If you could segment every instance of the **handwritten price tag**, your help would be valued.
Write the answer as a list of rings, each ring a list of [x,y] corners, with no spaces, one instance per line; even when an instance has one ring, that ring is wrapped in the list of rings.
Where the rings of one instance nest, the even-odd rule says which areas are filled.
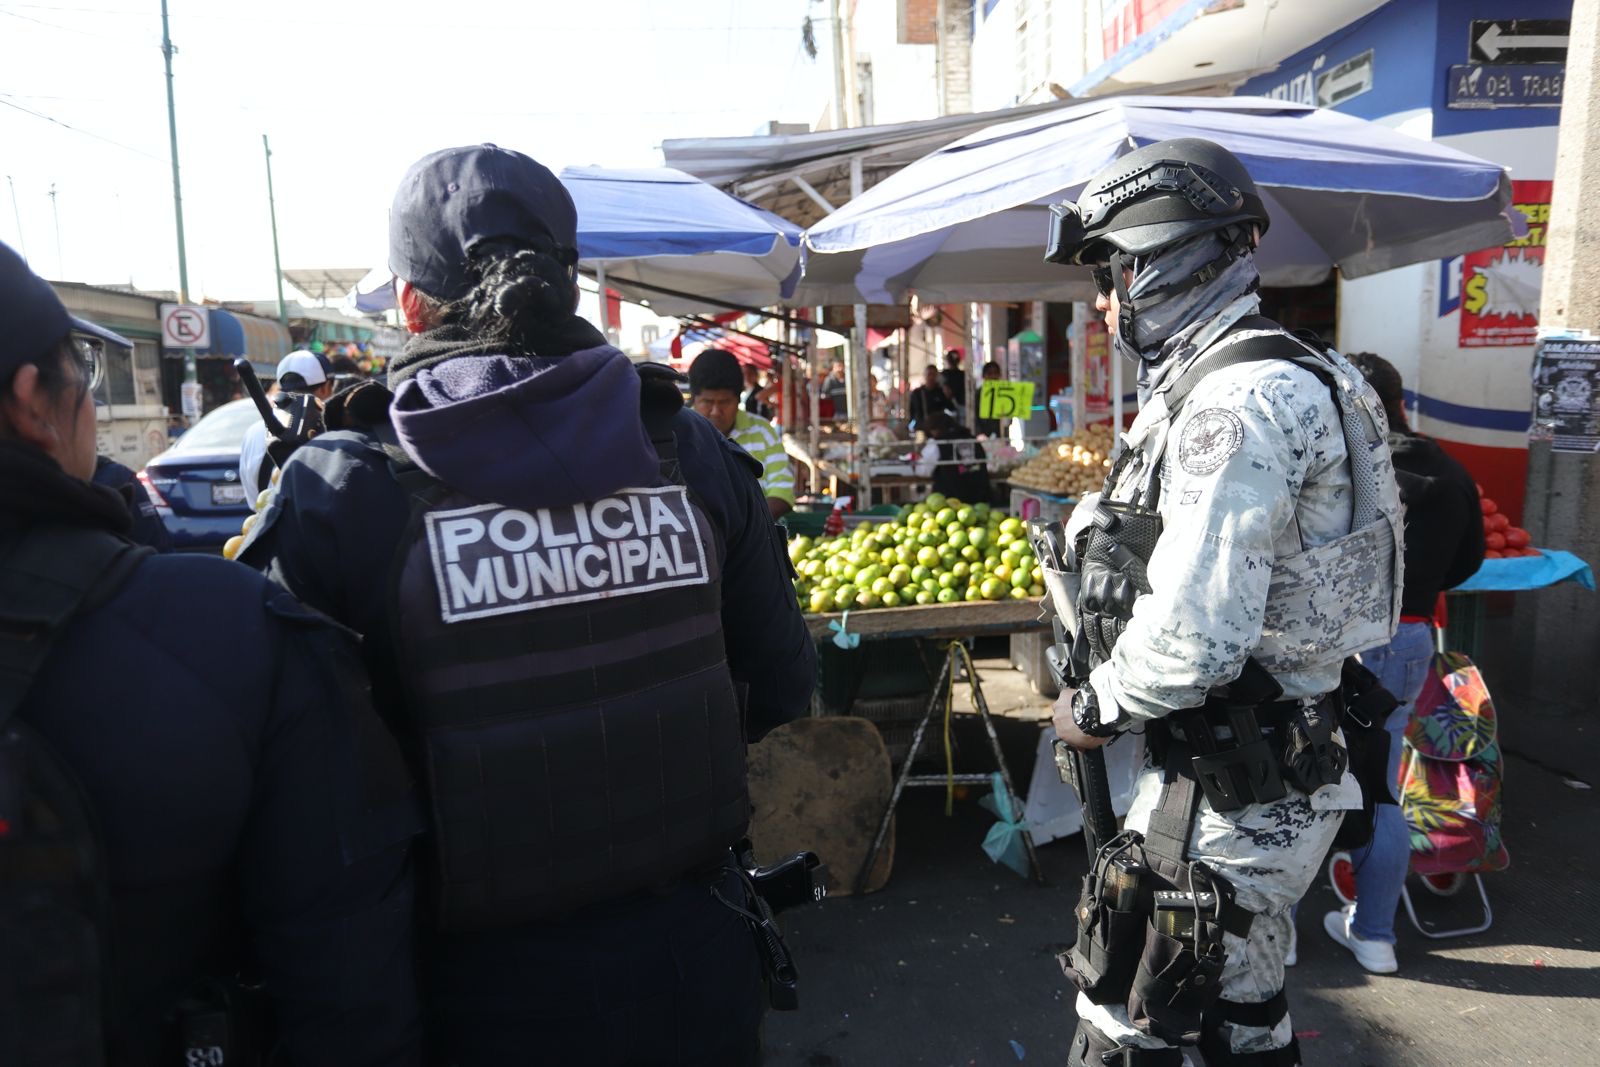
[[[979,417],[986,419],[1009,418],[1026,418],[1030,416],[1035,388],[1035,383],[991,380],[983,382],[979,402]]]

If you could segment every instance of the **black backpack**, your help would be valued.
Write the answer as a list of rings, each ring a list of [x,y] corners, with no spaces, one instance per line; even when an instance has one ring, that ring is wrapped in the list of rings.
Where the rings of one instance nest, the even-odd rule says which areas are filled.
[[[32,682],[72,618],[109,600],[151,551],[104,531],[48,526],[0,537],[0,1063],[74,1067],[105,1064],[105,983],[108,913],[102,842],[88,800],[78,781],[36,730],[17,716]]]

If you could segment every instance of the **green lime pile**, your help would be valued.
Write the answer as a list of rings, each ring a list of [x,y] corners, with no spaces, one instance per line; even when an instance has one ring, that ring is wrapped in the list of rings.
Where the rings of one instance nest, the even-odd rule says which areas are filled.
[[[1023,523],[984,504],[970,505],[932,493],[925,502],[904,508],[893,522],[859,524],[847,535],[822,540],[801,536],[791,541],[788,549],[797,574],[796,591],[802,610],[815,613],[927,604],[1040,598],[1044,593],[1040,568],[1026,539]]]

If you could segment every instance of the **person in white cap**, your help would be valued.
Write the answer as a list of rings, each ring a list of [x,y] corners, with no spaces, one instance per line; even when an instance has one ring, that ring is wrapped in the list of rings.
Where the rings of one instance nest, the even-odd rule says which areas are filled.
[[[312,351],[301,349],[287,354],[277,365],[277,389],[283,394],[308,394],[320,403],[327,401],[334,391],[335,381],[322,357]],[[246,500],[253,502],[270,479],[270,468],[267,453],[267,427],[263,422],[249,426],[241,443],[239,466],[240,481],[246,492]],[[280,399],[277,418],[287,426],[291,419]]]

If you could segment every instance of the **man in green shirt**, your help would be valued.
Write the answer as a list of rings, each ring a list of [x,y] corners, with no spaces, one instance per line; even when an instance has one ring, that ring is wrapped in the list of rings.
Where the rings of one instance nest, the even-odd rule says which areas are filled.
[[[795,499],[793,471],[780,434],[771,422],[742,409],[740,398],[744,385],[744,376],[737,358],[726,350],[706,349],[695,359],[689,371],[692,408],[743,449],[762,465],[761,486],[774,521],[792,509]]]

